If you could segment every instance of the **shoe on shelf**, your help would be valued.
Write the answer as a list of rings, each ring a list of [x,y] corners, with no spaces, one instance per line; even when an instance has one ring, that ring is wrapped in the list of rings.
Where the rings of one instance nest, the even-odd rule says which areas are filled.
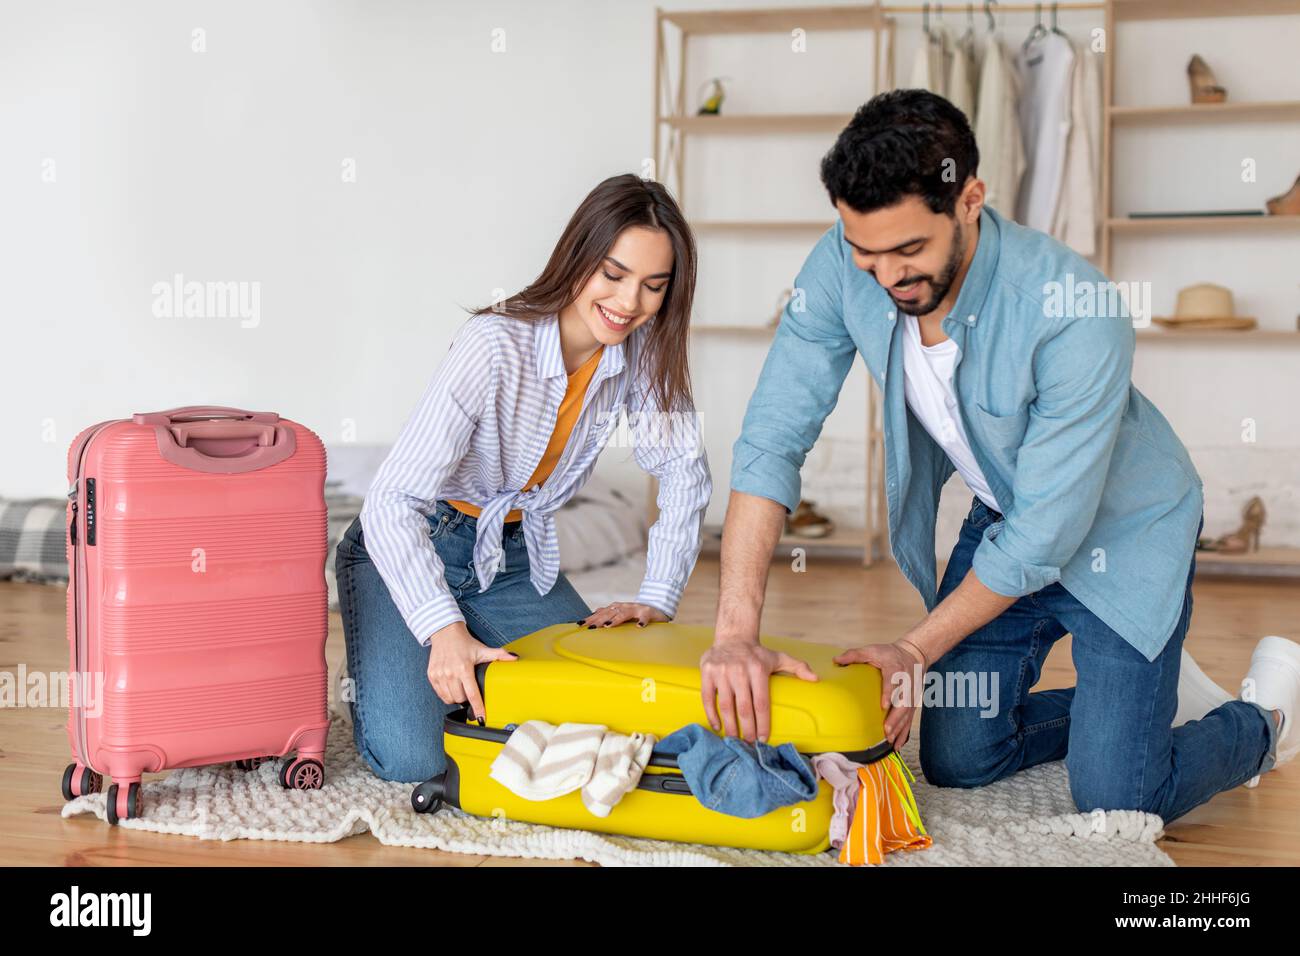
[[[1296,180],[1287,193],[1266,200],[1266,208],[1269,215],[1300,215],[1300,176],[1297,176]]]
[[[1226,101],[1226,89],[1218,83],[1214,73],[1208,65],[1198,54],[1194,54],[1188,63],[1187,70],[1191,91],[1192,104],[1203,104],[1222,103]]]
[[[1196,547],[1201,550],[1229,554],[1240,554],[1257,551],[1259,547],[1260,533],[1266,519],[1266,510],[1262,499],[1254,495],[1248,502],[1243,512],[1241,525],[1237,530],[1216,539],[1201,538]]]
[[[1177,727],[1189,722],[1199,720],[1221,705],[1234,699],[1232,695],[1206,675],[1184,647],[1182,648],[1178,688],[1178,708],[1172,726]]]
[[[1294,732],[1295,721],[1300,718],[1300,644],[1279,636],[1266,636],[1260,640],[1252,654],[1250,667],[1243,682],[1241,699],[1256,703],[1268,710],[1281,710],[1282,721],[1278,729],[1278,738],[1276,766],[1280,766],[1294,758],[1300,750],[1300,732]],[[1251,787],[1257,785],[1259,777],[1255,776],[1246,786]]]
[[[813,507],[814,502],[801,499],[793,513],[787,517],[785,527],[787,534],[810,538],[819,538],[826,537],[834,531],[834,524],[830,519],[816,511]]]

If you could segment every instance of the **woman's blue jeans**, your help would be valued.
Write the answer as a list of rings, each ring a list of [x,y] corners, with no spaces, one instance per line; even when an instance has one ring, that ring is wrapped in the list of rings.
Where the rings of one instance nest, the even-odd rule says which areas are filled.
[[[364,760],[383,779],[408,782],[423,781],[445,770],[443,743],[443,719],[455,707],[441,702],[426,677],[430,649],[421,645],[406,625],[375,565],[366,552],[362,527],[358,517],[345,532],[336,550],[336,571],[341,615],[344,629],[355,744]],[[529,578],[529,563],[521,522],[506,523],[503,538],[504,562],[486,592],[481,592],[471,564],[476,533],[476,519],[439,500],[429,521],[429,534],[445,569],[444,579],[456,598],[470,634],[486,645],[500,647],[537,630],[562,622],[576,622],[592,612],[562,572],[547,595],[539,595]]]
[[[972,633],[931,666],[949,687],[983,674],[989,688],[997,677],[996,709],[969,702],[957,707],[940,695],[934,707],[923,705],[920,726],[920,761],[926,780],[938,786],[977,787],[1046,761],[1065,759],[1073,799],[1081,812],[1117,809],[1143,810],[1172,821],[1210,798],[1274,767],[1278,735],[1272,715],[1258,704],[1234,699],[1199,719],[1174,728],[1181,651],[1192,611],[1193,556],[1184,594],[1180,621],[1160,654],[1150,662],[1057,583],[1021,598],[995,619]],[[940,601],[961,583],[987,526],[1003,518],[975,497],[937,593]],[[1032,692],[1051,646],[1066,633],[1072,634],[1071,652],[1077,676],[1075,688]]]

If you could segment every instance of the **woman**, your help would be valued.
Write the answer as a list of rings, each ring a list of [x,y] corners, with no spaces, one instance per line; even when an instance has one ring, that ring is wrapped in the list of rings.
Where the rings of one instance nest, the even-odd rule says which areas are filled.
[[[540,277],[498,307],[480,309],[463,325],[369,489],[362,510],[338,545],[336,567],[349,674],[353,681],[353,730],[359,752],[378,775],[388,780],[421,781],[443,771],[442,725],[445,714],[464,701],[478,719],[485,715],[473,668],[480,663],[514,659],[503,647],[523,635],[560,622],[601,626],[671,620],[699,552],[701,522],[713,485],[699,437],[687,365],[687,335],[697,268],[693,237],[677,205],[663,186],[628,174],[607,179],[588,195],[571,218]],[[649,533],[646,574],[635,599],[591,611],[560,570],[553,513],[583,486],[623,411],[628,415],[637,463],[659,479],[659,516]]]

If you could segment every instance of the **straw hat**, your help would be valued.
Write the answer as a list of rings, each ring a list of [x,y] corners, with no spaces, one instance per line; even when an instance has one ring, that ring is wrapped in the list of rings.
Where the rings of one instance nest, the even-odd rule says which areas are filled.
[[[1257,324],[1255,318],[1236,316],[1234,308],[1232,293],[1229,289],[1211,283],[1202,283],[1182,288],[1177,295],[1174,317],[1155,317],[1153,321],[1163,326],[1174,328],[1200,328],[1245,329],[1254,328]]]

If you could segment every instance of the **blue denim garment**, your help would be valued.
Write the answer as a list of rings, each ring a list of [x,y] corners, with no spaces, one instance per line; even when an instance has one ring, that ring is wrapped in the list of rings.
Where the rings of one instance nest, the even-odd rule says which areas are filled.
[[[1059,583],[1018,599],[1008,610],[969,635],[930,666],[938,686],[960,687],[972,675],[997,675],[995,713],[966,694],[926,700],[919,726],[920,766],[929,784],[947,787],[980,787],[1046,761],[1065,760],[1072,795],[1079,812],[1122,809],[1156,813],[1169,823],[1223,791],[1231,789],[1275,767],[1279,734],[1269,711],[1256,703],[1232,699],[1194,721],[1172,728],[1177,708],[1181,652],[1192,614],[1194,561],[1179,593],[1180,619],[1173,635],[1153,662],[1141,655]],[[1002,517],[974,497],[939,587],[941,599],[955,589],[966,574],[986,529]],[[1052,646],[1069,632],[1077,682],[1075,687],[1033,691]]]
[[[704,725],[694,724],[679,729],[659,742],[656,753],[676,756],[679,768],[700,803],[711,810],[742,818],[760,817],[780,807],[813,799],[819,791],[814,769],[790,742],[776,747],[762,743],[752,745],[739,738],[721,738]]]
[[[1012,222],[984,206],[976,251],[943,331],[959,348],[954,384],[971,450],[1006,517],[987,528],[971,562],[980,582],[1004,596],[1025,596],[1058,582],[1148,660],[1155,660],[1176,628],[1203,507],[1202,481],[1171,425],[1130,381],[1135,339],[1129,308],[1115,295],[1082,295],[1113,290],[1099,269],[1052,237]],[[905,404],[902,337],[893,302],[871,274],[857,267],[839,221],[816,244],[795,281],[796,292],[782,317],[733,448],[731,489],[776,500],[792,512],[800,499],[800,468],[836,401],[857,352],[882,392],[889,540],[898,567],[919,592],[929,611],[937,604],[935,526],[940,490],[955,468]]]

